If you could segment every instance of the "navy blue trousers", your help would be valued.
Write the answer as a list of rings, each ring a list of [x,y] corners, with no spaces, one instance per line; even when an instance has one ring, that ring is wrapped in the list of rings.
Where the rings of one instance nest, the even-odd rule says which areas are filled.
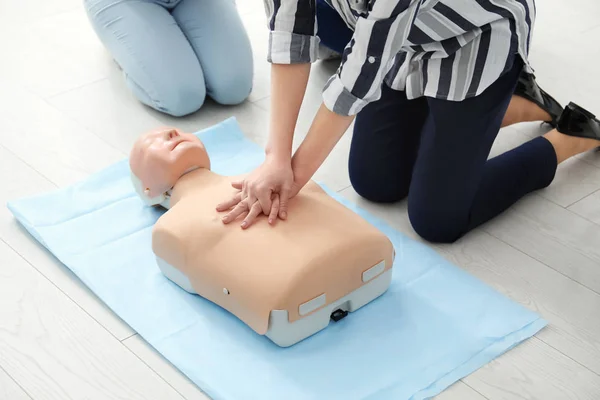
[[[519,57],[515,57],[514,67],[480,95],[460,102],[447,101],[426,97],[408,100],[404,92],[393,90],[384,85],[381,98],[365,107],[356,117],[349,159],[349,173],[352,186],[359,195],[371,201],[385,203],[396,202],[407,198],[409,218],[414,230],[424,239],[433,242],[454,242],[471,230],[500,214],[525,195],[549,185],[554,178],[557,166],[556,154],[551,143],[541,136],[488,161],[489,154],[512,96],[523,64]],[[337,13],[320,0],[318,0],[318,15],[319,37],[324,45],[340,53],[353,34],[343,23]]]

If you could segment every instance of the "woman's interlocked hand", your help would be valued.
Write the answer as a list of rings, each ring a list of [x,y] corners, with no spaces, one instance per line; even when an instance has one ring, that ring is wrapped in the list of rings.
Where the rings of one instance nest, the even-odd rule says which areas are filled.
[[[223,218],[223,222],[227,224],[237,219],[241,214],[248,213],[241,224],[242,228],[247,228],[262,214],[267,215],[269,223],[273,224],[278,217],[285,220],[287,216],[289,199],[296,195],[298,191],[294,181],[294,175],[290,160],[280,160],[268,157],[261,165],[241,181],[233,182],[232,186],[239,191],[229,199],[217,205],[217,212],[229,211]]]

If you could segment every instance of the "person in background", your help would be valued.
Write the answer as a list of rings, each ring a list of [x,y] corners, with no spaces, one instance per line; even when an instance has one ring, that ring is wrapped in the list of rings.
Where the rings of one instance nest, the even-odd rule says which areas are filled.
[[[590,113],[573,103],[564,108],[538,86],[528,59],[536,10],[532,0],[265,0],[271,39],[268,58],[272,65],[272,89],[269,139],[264,163],[241,181],[232,183],[237,193],[216,206],[218,211],[225,212],[223,223],[231,223],[242,215],[241,227],[246,229],[263,213],[271,223],[288,217],[288,201],[306,184],[353,122],[354,126],[349,159],[349,173],[352,186],[364,199],[380,203],[394,203],[407,198],[409,219],[416,233],[429,242],[453,242],[476,227],[497,216],[525,195],[548,186],[553,181],[558,164],[575,155],[600,146],[600,122]],[[316,61],[320,42],[341,54],[340,66],[324,87],[322,103],[306,136],[294,154],[292,150],[293,133],[309,75],[311,62]],[[488,160],[492,145],[502,127],[525,121],[545,121],[555,128],[541,136]]]
[[[84,5],[94,30],[123,72],[127,85],[139,101],[161,112],[178,117],[193,113],[201,108],[208,96],[218,103],[225,105],[234,105],[243,102],[251,93],[253,78],[253,61],[251,44],[237,11],[234,0],[85,0]]]

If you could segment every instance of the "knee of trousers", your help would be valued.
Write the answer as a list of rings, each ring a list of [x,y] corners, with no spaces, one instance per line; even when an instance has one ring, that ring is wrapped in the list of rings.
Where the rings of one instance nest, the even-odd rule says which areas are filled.
[[[357,194],[369,201],[377,203],[392,203],[399,202],[407,196],[410,182],[396,179],[395,180],[377,179],[373,179],[372,174],[367,173],[364,169],[359,166],[350,165],[349,172],[350,183]]]
[[[203,106],[206,96],[206,89],[201,79],[178,77],[173,76],[166,81],[155,82],[154,87],[146,91],[152,102],[151,106],[160,111],[175,117],[182,117],[193,113],[197,111]]]
[[[408,214],[410,222],[415,232],[424,240],[433,243],[453,243],[457,240],[464,234],[466,226],[462,216],[450,209],[441,206],[429,205],[409,198],[408,207]]]
[[[236,105],[245,101],[249,96],[253,87],[253,67],[251,59],[247,65],[239,65],[234,69],[224,74],[220,78],[211,80],[208,90],[212,99],[218,103],[224,105]],[[228,70],[231,68],[225,68]]]

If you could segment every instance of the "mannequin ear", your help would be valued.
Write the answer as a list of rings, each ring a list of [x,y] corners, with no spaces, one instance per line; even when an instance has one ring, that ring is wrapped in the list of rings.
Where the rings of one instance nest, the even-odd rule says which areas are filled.
[[[168,201],[170,196],[166,193],[162,193],[152,198],[150,197],[151,193],[149,188],[144,185],[143,184],[140,179],[136,177],[132,172],[130,177],[136,192],[146,204],[150,206],[161,205],[165,206],[165,203],[168,207]]]

